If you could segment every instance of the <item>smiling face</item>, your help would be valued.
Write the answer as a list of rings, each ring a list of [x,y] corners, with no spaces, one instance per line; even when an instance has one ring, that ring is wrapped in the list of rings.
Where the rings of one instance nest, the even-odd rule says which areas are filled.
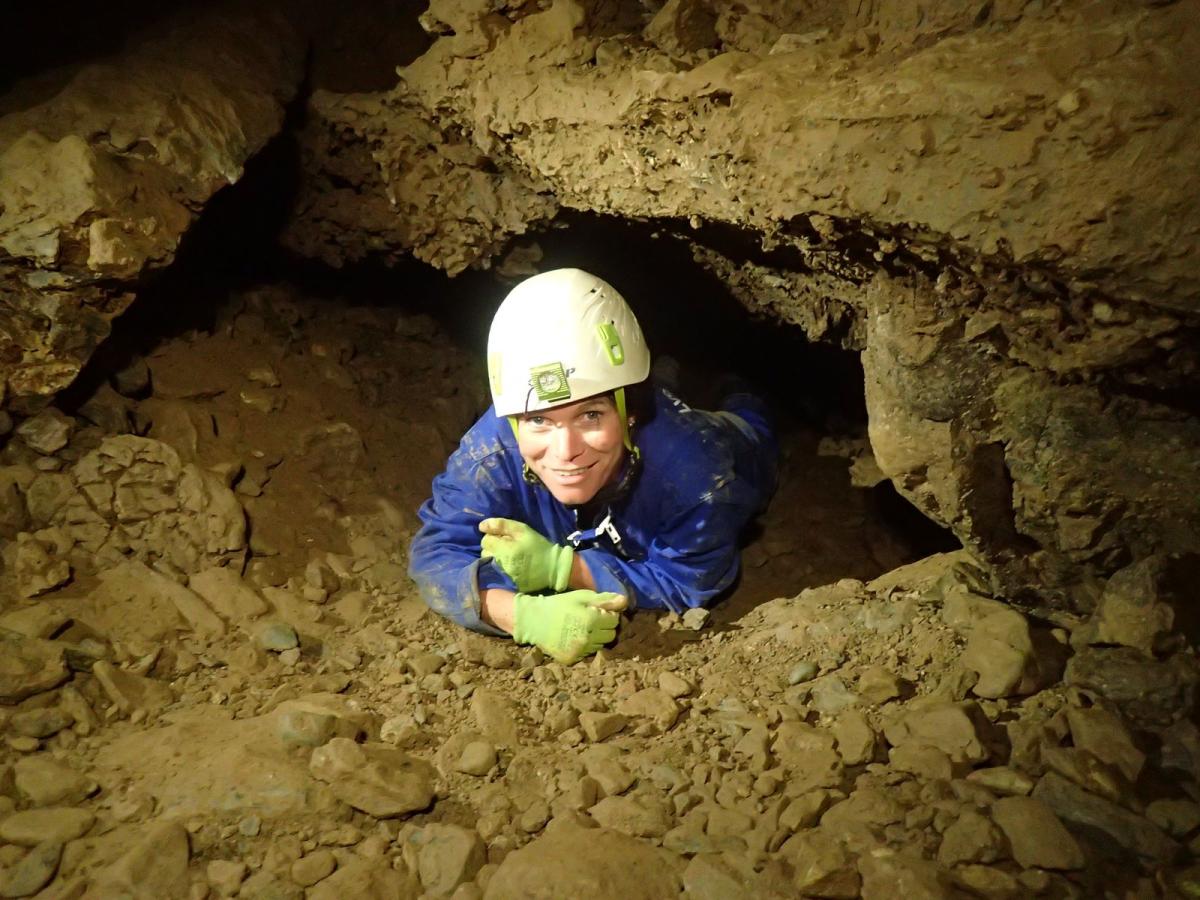
[[[607,484],[617,477],[625,453],[621,423],[611,396],[603,395],[518,417],[518,446],[524,461],[546,486],[554,497],[565,505],[580,505],[588,502]]]

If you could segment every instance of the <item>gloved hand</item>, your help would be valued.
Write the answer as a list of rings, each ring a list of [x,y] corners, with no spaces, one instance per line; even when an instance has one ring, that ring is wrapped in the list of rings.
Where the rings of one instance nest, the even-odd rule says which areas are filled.
[[[626,597],[614,593],[577,590],[564,593],[544,596],[516,593],[514,600],[515,616],[513,638],[519,644],[534,644],[561,664],[571,664],[595,652],[614,639],[620,612],[627,607]]]
[[[549,589],[562,592],[569,584],[574,552],[571,547],[555,545],[526,523],[504,518],[488,518],[479,523],[479,529],[484,535],[481,541],[481,556],[485,559],[491,558],[515,583],[519,592],[531,592]]]

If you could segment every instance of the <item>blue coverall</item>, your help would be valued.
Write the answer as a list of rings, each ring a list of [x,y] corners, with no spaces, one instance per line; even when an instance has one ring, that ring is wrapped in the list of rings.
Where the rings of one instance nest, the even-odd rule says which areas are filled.
[[[666,391],[655,388],[655,415],[633,433],[641,455],[641,470],[629,491],[607,509],[612,527],[577,545],[598,589],[626,595],[631,607],[668,609],[678,612],[704,605],[733,582],[739,568],[738,532],[765,506],[775,486],[777,447],[761,401],[748,393],[728,397],[721,412],[694,411]],[[509,423],[490,408],[464,436],[443,472],[433,480],[433,495],[418,512],[423,525],[411,543],[409,571],[431,609],[467,628],[489,634],[503,634],[480,618],[480,590],[494,588],[517,589],[511,579],[491,560],[480,560],[480,520],[498,516],[526,523],[553,542],[566,546],[571,535],[596,523],[577,521],[578,510],[558,502],[543,485],[528,483],[523,476],[523,461]]]

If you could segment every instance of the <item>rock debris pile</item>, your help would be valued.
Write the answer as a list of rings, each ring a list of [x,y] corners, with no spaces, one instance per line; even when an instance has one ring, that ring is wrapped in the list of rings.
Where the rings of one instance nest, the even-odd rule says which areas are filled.
[[[835,462],[803,435],[788,437],[784,484],[761,537],[748,546],[742,588],[709,614],[637,614],[614,647],[572,668],[548,661],[537,651],[463,632],[428,613],[404,576],[404,548],[429,480],[483,401],[478,367],[422,316],[311,302],[277,286],[237,296],[210,331],[164,340],[116,374],[71,415],[52,409],[26,421],[0,453],[3,567],[0,581],[0,897],[292,898],[769,897],[877,898],[1183,896],[1200,888],[1200,733],[1190,717],[1199,671],[1183,636],[1194,569],[1185,558],[1158,556],[1124,569],[1102,586],[1091,618],[1017,608],[990,595],[989,580],[961,550],[909,563]]]

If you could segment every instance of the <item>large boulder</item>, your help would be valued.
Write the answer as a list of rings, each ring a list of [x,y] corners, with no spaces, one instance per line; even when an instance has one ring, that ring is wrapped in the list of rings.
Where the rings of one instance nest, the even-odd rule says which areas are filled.
[[[228,9],[176,19],[171,29],[132,45],[116,57],[82,66],[46,101],[0,118],[0,294],[0,405],[31,412],[73,380],[119,314],[132,302],[138,277],[173,261],[180,239],[213,194],[242,177],[244,164],[280,130],[286,105],[301,81],[304,48],[302,39],[282,16]]]

